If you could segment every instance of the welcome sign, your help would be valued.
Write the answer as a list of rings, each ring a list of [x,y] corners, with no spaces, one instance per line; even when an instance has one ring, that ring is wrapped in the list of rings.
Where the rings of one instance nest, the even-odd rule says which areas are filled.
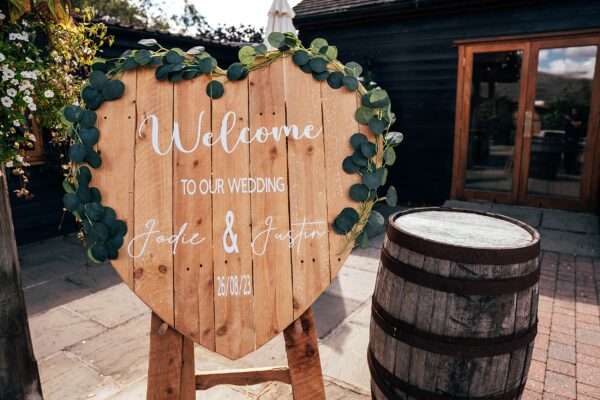
[[[116,240],[120,246],[111,263],[134,292],[165,322],[202,345],[234,360],[254,350],[285,329],[310,306],[335,277],[353,245],[350,241],[369,221],[371,213],[357,211],[356,191],[366,190],[363,205],[373,208],[379,183],[371,190],[364,176],[369,175],[368,166],[359,171],[363,155],[359,146],[366,143],[380,146],[371,156],[384,166],[384,137],[373,133],[356,115],[364,100],[360,92],[340,88],[303,71],[288,47],[262,56],[273,58],[259,69],[245,63],[245,76],[238,80],[228,69],[227,76],[200,74],[188,80],[171,79],[173,70],[167,73],[168,79],[156,81],[167,61],[155,68],[150,61],[145,68],[125,68],[120,78],[124,89],[116,101],[97,101],[95,128],[102,133],[81,161],[84,166],[95,153],[102,158],[86,185],[101,194],[103,217],[95,218],[101,226],[110,209],[128,227],[122,238],[111,239],[113,223],[106,222],[108,233],[106,243]],[[65,204],[77,214],[93,212],[89,203],[66,204],[77,199],[79,188],[74,187]],[[80,122],[82,115],[73,115],[65,114],[80,130],[88,129]],[[95,228],[87,226],[94,241]],[[240,51],[242,62],[249,49]],[[97,246],[91,248],[92,255],[99,254]],[[358,171],[351,171],[351,158]],[[77,150],[71,152],[72,159],[78,157]]]

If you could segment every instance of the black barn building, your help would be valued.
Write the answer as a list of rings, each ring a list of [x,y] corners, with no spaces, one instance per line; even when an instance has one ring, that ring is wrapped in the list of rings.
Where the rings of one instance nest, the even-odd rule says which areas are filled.
[[[600,159],[598,142],[599,88],[597,53],[600,42],[600,1],[580,0],[561,1],[509,0],[304,0],[296,6],[294,23],[306,44],[316,37],[323,37],[339,48],[339,58],[344,61],[358,61],[368,72],[368,76],[389,92],[397,119],[395,128],[405,133],[405,141],[398,149],[398,160],[390,176],[404,201],[438,204],[451,197],[463,199],[479,199],[516,204],[583,210],[597,210]]]

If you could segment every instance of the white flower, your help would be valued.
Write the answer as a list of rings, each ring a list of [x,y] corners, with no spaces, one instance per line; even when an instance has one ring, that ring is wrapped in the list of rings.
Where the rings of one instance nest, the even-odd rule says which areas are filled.
[[[17,155],[16,154],[15,159],[18,163],[23,163],[24,159],[25,158],[21,155]]]
[[[31,58],[27,57],[26,58],[26,62],[29,63],[34,63],[34,62]]]
[[[19,81],[18,80],[13,78],[13,80],[12,78],[10,82],[12,85],[16,85],[14,86],[18,85]]]
[[[28,140],[32,142],[36,142],[37,139],[36,138],[34,134],[30,133],[26,133],[25,136]]]
[[[15,97],[17,94],[18,93],[16,89],[12,88],[8,88],[10,89],[7,89],[7,95],[11,97]]]
[[[4,20],[6,17],[0,10],[0,21]]]
[[[20,121],[16,120],[15,121],[14,119],[13,124],[15,127],[19,127],[21,126]]]
[[[54,96],[54,92],[51,90],[49,89],[44,92],[44,97],[49,98],[53,98]]]
[[[2,79],[3,81],[7,81],[13,79],[15,76],[15,72],[9,68],[4,68],[2,71]]]
[[[0,53],[0,62],[4,62],[2,61],[6,60],[6,58],[4,54],[2,53]]]
[[[23,99],[25,102],[25,103],[29,104],[33,102],[33,98],[30,96],[27,95],[23,97]]]
[[[13,161],[11,159],[9,162],[8,160],[5,164],[6,167],[8,168],[12,168],[14,165]]]
[[[28,104],[28,108],[32,111],[36,111],[37,109],[37,108],[36,104],[32,102]]]
[[[23,91],[23,94],[26,96],[30,96],[31,92],[31,91],[27,89]]]
[[[13,103],[13,100],[9,97],[5,96],[1,98],[0,101],[1,102],[3,106],[7,107],[11,107]]]

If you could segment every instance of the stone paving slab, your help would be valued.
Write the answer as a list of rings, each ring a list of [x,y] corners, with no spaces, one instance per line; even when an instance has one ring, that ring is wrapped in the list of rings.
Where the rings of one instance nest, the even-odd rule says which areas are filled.
[[[30,327],[34,351],[37,359],[42,359],[47,356],[51,355],[79,342],[86,339],[97,335],[106,330],[106,328],[99,324],[82,316],[78,315],[63,307],[57,307],[45,313],[29,318]]]
[[[600,224],[598,216],[589,214],[568,212],[560,210],[544,210],[543,214],[543,218],[541,226],[542,228],[581,233],[595,235],[599,235],[599,224]]]

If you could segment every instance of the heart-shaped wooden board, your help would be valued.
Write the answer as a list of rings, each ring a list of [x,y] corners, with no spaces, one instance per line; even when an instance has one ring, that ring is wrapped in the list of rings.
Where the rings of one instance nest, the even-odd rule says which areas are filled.
[[[344,207],[357,207],[347,194],[351,185],[360,182],[360,176],[343,172],[342,161],[353,152],[349,139],[356,132],[367,132],[368,128],[355,122],[354,114],[360,103],[359,94],[343,89],[335,90],[300,70],[287,56],[251,73],[246,80],[225,83],[225,94],[217,100],[208,97],[204,91],[210,78],[205,75],[191,81],[173,83],[156,81],[154,67],[124,73],[125,94],[118,100],[104,103],[98,111],[98,127],[102,134],[98,146],[104,163],[94,172],[93,182],[102,192],[104,204],[113,208],[129,228],[123,247],[112,264],[126,283],[161,319],[196,342],[231,359],[239,358],[263,345],[298,318],[330,284],[349,254],[348,238],[334,232],[330,224]]]

